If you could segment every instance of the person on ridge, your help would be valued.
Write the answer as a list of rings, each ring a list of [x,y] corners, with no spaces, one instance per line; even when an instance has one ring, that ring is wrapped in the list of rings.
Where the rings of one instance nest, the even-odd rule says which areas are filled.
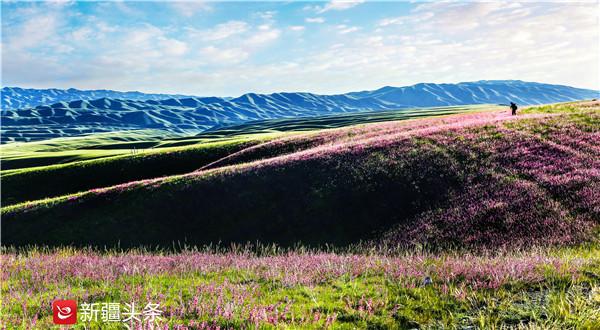
[[[513,116],[516,115],[516,112],[518,108],[516,104],[514,102],[510,102],[510,104],[511,112]]]

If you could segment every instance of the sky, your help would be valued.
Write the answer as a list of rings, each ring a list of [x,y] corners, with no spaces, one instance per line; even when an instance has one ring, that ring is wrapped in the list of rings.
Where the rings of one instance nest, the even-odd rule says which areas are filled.
[[[385,86],[405,86],[421,82],[450,83],[479,80],[516,79],[600,89],[600,32],[598,2],[462,2],[342,1],[320,2],[201,2],[197,1],[177,2],[140,1],[84,2],[67,1],[47,2],[3,1],[1,27],[2,85],[32,88],[62,88],[132,90],[153,93],[172,93],[205,96],[235,96],[249,92],[266,93],[288,91],[303,91],[326,94],[376,89]]]

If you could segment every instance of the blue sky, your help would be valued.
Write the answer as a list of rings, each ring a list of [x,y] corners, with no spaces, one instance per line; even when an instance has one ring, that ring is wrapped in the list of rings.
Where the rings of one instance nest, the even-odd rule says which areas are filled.
[[[330,94],[379,88],[386,85],[401,86],[422,82],[455,82],[485,79],[518,79],[600,89],[600,31],[596,1],[569,3],[557,2],[371,2],[365,1],[301,2],[142,2],[124,1],[102,2],[38,2],[2,1],[2,85],[38,88],[65,88],[130,90],[201,95],[234,96],[249,92],[305,91]]]

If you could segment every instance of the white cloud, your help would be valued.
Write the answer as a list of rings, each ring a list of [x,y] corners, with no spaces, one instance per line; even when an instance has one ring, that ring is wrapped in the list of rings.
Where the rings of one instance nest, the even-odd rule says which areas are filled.
[[[175,1],[169,3],[176,12],[185,17],[192,17],[200,12],[209,12],[213,10],[212,6],[208,3],[204,1]]]
[[[332,0],[332,1],[326,4],[325,6],[321,7],[317,7],[317,12],[319,13],[323,13],[332,10],[345,10],[356,6],[364,2],[364,0]]]
[[[135,8],[135,5],[130,6],[128,5],[123,1],[114,1],[112,2],[107,2],[103,3],[103,4],[108,6],[108,10],[111,11],[113,10],[112,5],[122,12],[128,15],[135,16],[139,16],[143,15],[143,11],[139,10]]]
[[[9,37],[8,47],[20,50],[39,46],[50,39],[56,36],[58,27],[60,23],[60,19],[56,13],[50,13],[46,14],[41,14],[32,16],[27,20],[26,20],[17,34]]]
[[[86,40],[90,38],[90,37],[93,33],[92,29],[88,27],[83,27],[76,30],[71,33],[72,39],[77,42],[81,42]]]
[[[162,48],[165,54],[169,55],[178,56],[184,55],[188,50],[188,45],[184,42],[175,39],[161,38],[159,41]]]
[[[338,28],[338,33],[342,34],[346,34],[354,32],[359,30],[361,28],[359,28],[355,26],[351,26],[343,25],[344,24],[336,26],[337,30]]]
[[[265,12],[261,12],[255,13],[256,16],[264,20],[271,21],[272,21],[277,12],[275,11],[263,11]]]
[[[249,54],[245,51],[239,48],[219,48],[212,46],[201,48],[200,53],[203,61],[206,61],[211,63],[220,65],[229,64],[236,64],[242,62],[247,59]]]
[[[319,6],[311,5],[307,5],[303,7],[303,10],[306,11],[316,11],[320,9],[321,7]]]
[[[418,24],[422,22],[428,25],[428,21],[432,19],[435,15],[435,13],[426,11],[415,11],[413,14],[396,17],[392,17],[381,19],[377,24],[378,27],[384,27],[396,25],[414,25]]]
[[[281,31],[278,29],[272,29],[268,26],[265,30],[264,25],[262,29],[259,26],[259,31],[245,39],[244,45],[252,47],[255,47],[264,45],[274,41],[281,35]]]
[[[378,33],[360,34],[341,43],[334,33],[321,39],[331,43],[328,47],[317,46],[294,60],[295,65],[289,65],[285,62],[272,62],[260,66],[234,68],[230,71],[222,72],[224,82],[226,78],[243,77],[236,81],[241,92],[248,91],[247,86],[258,92],[289,91],[303,91],[311,87],[310,91],[329,93],[378,88],[384,85],[406,85],[419,82],[453,82],[484,79],[519,79],[555,83],[563,83],[579,86],[598,86],[598,39],[600,32],[595,28],[597,15],[590,7],[566,5],[549,11],[548,5],[533,4],[541,8],[527,8],[532,14],[527,16],[515,15],[510,24],[499,29],[486,22],[491,18],[505,14],[498,11],[522,9],[517,8],[489,10],[485,16],[480,18],[475,14],[467,15],[470,21],[451,31],[439,31],[451,18],[437,16],[437,12],[427,11],[413,12],[403,18],[407,22],[401,26],[388,25]],[[340,31],[352,28],[344,24],[333,27]],[[457,17],[461,17],[457,7],[453,7]]]
[[[156,36],[162,34],[162,32],[160,29],[150,25],[148,25],[142,28],[130,30],[126,38],[131,45],[142,46],[150,45],[150,40]]]
[[[404,17],[396,17],[392,18],[386,18],[379,21],[377,25],[382,27],[390,25],[400,25],[404,23],[405,19]]]
[[[54,52],[58,54],[65,54],[70,53],[75,50],[75,49],[76,48],[66,44],[57,44],[54,48]]]
[[[360,58],[369,59],[362,69],[352,73],[356,78],[369,71],[362,83],[376,87],[382,83],[397,81],[396,85],[408,84],[421,81],[451,82],[482,79],[517,79],[570,84],[576,86],[599,88],[600,32],[597,28],[598,12],[592,9],[593,5],[539,3],[505,6],[494,3],[427,3],[408,15],[380,20],[377,25],[383,28],[376,31],[385,35],[372,35],[354,45],[346,45],[319,59],[317,66],[326,66],[328,70],[349,63],[358,63]],[[309,69],[312,65],[304,64],[304,68]],[[346,68],[350,73],[356,69]]]
[[[316,17],[312,18],[308,17],[310,18],[305,18],[305,21],[308,23],[324,23],[325,21],[325,19],[321,17]]]
[[[214,41],[226,39],[233,36],[246,32],[250,26],[246,22],[240,21],[227,21],[229,22],[218,24],[213,29],[203,30],[199,31],[194,29],[189,29],[192,35],[200,37],[203,41]]]
[[[95,29],[96,29],[101,32],[108,33],[117,31],[117,28],[106,23],[101,21],[100,21],[95,24]]]
[[[76,3],[75,2],[74,0],[48,0],[44,3],[48,6],[54,7],[57,8],[70,6]]]
[[[175,25],[129,24],[125,20],[120,26],[96,12],[94,16],[79,16],[76,28],[68,24],[68,15],[82,15],[72,8],[50,10],[36,3],[23,9],[9,25],[5,16],[12,17],[18,12],[3,12],[3,79],[6,84],[41,87],[104,88],[211,95],[233,95],[245,92],[304,91],[331,93],[378,88],[384,85],[405,85],[423,81],[452,82],[485,79],[520,79],[595,88],[599,88],[600,34],[595,4],[570,4],[530,3],[501,6],[494,3],[418,3],[418,9],[401,16],[382,17],[360,25],[341,19],[325,29],[310,29],[308,23],[324,23],[324,17],[305,17],[306,25],[278,24],[266,15],[250,16],[253,24],[240,21],[228,21],[208,28],[186,21],[190,28]],[[132,9],[140,11],[135,2],[129,2]],[[311,42],[300,43],[300,35]],[[290,38],[283,39],[283,31],[287,31]],[[259,57],[268,52],[268,57]]]

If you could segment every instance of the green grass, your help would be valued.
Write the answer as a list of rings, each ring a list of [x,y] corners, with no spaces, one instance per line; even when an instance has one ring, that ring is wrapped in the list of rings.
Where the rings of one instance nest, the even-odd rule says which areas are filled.
[[[178,136],[155,130],[127,131],[111,133],[102,133],[78,137],[62,138],[25,143],[11,143],[0,146],[2,165],[0,180],[3,187],[2,205],[6,206],[27,201],[39,200],[132,181],[186,173],[252,145],[299,132],[318,132],[324,129],[392,120],[404,120],[496,109],[496,106],[478,105],[471,106],[413,109],[306,118],[261,121],[214,130],[194,136]],[[261,159],[264,153],[245,160]],[[299,149],[295,147],[290,152]],[[278,150],[279,155],[284,151]]]
[[[268,269],[230,266],[214,271],[200,272],[196,271],[145,273],[134,275],[122,274],[110,279],[94,279],[92,274],[69,275],[57,280],[47,273],[36,276],[20,265],[30,262],[36,270],[39,261],[62,262],[66,270],[71,262],[84,263],[90,251],[69,249],[45,251],[33,249],[3,256],[10,270],[1,285],[3,310],[0,322],[9,328],[26,328],[43,329],[51,326],[52,313],[47,304],[55,297],[73,299],[83,302],[137,302],[141,305],[147,301],[158,302],[165,313],[165,322],[171,326],[203,322],[233,329],[254,328],[254,322],[245,315],[236,313],[229,318],[223,316],[222,311],[213,316],[213,308],[231,305],[236,311],[243,306],[257,307],[272,306],[280,314],[285,314],[275,325],[264,320],[259,322],[259,329],[456,329],[597,329],[600,325],[600,249],[598,245],[513,253],[507,256],[507,260],[536,255],[542,258],[560,254],[560,262],[567,263],[577,260],[582,263],[574,269],[575,274],[548,271],[541,279],[514,278],[498,288],[489,289],[473,286],[471,280],[463,278],[447,281],[442,279],[429,286],[423,286],[418,278],[396,278],[385,272],[377,271],[360,272],[355,276],[344,274],[308,284],[283,282],[268,275]],[[452,252],[440,255],[414,255],[415,267],[439,264],[444,258],[454,256]],[[103,259],[143,255],[152,260],[153,255],[138,251],[121,252],[107,251],[95,254],[99,266]],[[83,329],[83,325],[108,329],[121,329],[117,325],[99,322],[79,323],[76,329]],[[195,298],[208,309],[196,313],[191,307]],[[485,263],[491,261],[494,255],[477,257]],[[298,272],[291,269],[282,279]],[[334,316],[334,321],[327,325],[326,318]],[[253,262],[253,255],[240,259]],[[382,256],[373,255],[373,261]]]
[[[17,142],[0,145],[0,154],[2,158],[2,170],[39,166],[105,157],[130,154],[132,149],[138,144],[145,146],[152,144],[158,144],[163,139],[170,136],[164,136],[165,132],[150,130],[126,131],[110,133],[101,133],[76,137],[60,138],[31,142]]]
[[[74,152],[76,159],[99,152],[98,159],[2,171],[2,231],[4,244],[46,244],[69,246],[55,250],[35,247],[1,250],[2,271],[0,329],[46,329],[52,327],[51,301],[56,298],[76,299],[80,302],[158,302],[168,314],[167,323],[172,326],[204,321],[223,327],[238,329],[255,328],[248,315],[212,316],[212,309],[197,313],[189,309],[196,297],[208,307],[251,306],[281,314],[287,305],[290,311],[275,325],[263,320],[258,329],[553,329],[600,329],[600,229],[597,225],[591,243],[518,251],[447,250],[430,253],[428,249],[393,251],[330,248],[338,256],[370,256],[370,262],[352,262],[340,269],[317,257],[302,263],[279,261],[278,267],[269,257],[285,256],[288,251],[269,247],[254,252],[234,247],[230,251],[218,250],[222,266],[203,271],[189,269],[168,258],[197,253],[212,255],[214,251],[187,250],[185,244],[225,241],[278,241],[290,244],[304,243],[290,255],[319,252],[308,248],[326,242],[345,246],[407,219],[420,218],[424,211],[444,207],[449,197],[464,189],[465,179],[481,167],[492,172],[502,165],[493,162],[485,149],[457,147],[471,140],[489,146],[506,140],[511,130],[539,141],[556,141],[560,127],[572,127],[574,132],[598,132],[600,121],[593,109],[583,110],[570,104],[523,109],[527,114],[550,113],[558,116],[542,119],[523,119],[498,125],[482,125],[469,130],[440,134],[437,140],[429,136],[418,136],[369,150],[350,149],[331,157],[286,161],[270,166],[257,166],[256,160],[280,156],[330,143],[327,134],[350,140],[372,130],[375,126],[355,126],[349,130],[317,131],[298,140],[261,144],[281,136],[281,131],[311,130],[320,125],[285,121],[192,137],[176,137],[151,141],[144,135],[129,141],[92,142],[91,137],[27,144],[20,152],[16,144],[9,147],[14,157],[19,152],[33,164],[50,155]],[[476,284],[494,280],[495,270],[512,261],[516,267],[504,269],[510,274],[521,266],[521,258],[532,261],[549,258],[544,267],[533,267],[493,289]],[[463,263],[464,275],[449,279],[433,272],[451,257]],[[241,150],[246,150],[228,161],[215,165],[216,169],[199,176],[184,174]],[[101,152],[130,152],[131,143],[153,143],[153,147],[136,154],[105,156]],[[155,178],[164,175],[171,175],[161,180],[140,182],[119,188],[95,189],[134,180]],[[405,267],[387,267],[383,256],[406,258]],[[90,323],[87,328],[118,329],[114,324]],[[171,247],[178,242],[185,246],[175,254],[156,246]],[[432,276],[434,285],[423,286],[421,270]],[[510,172],[503,180],[510,184],[523,178]],[[119,245],[139,248],[125,251],[104,248]],[[210,262],[200,257],[193,267],[211,266]],[[554,200],[563,208],[571,201],[568,197]],[[140,255],[146,258],[133,263],[126,259]],[[243,256],[232,263],[229,252]],[[104,263],[111,258],[126,258],[120,262]],[[307,273],[318,280],[303,281]],[[326,319],[335,315],[335,320],[328,327]],[[252,266],[261,258],[268,258],[259,266]],[[95,245],[93,250],[72,247]],[[395,272],[420,275],[394,276]],[[487,174],[475,179],[490,179]],[[326,122],[329,128],[338,123]]]
[[[77,137],[61,138],[31,142],[18,142],[0,145],[0,154],[2,158],[2,173],[10,173],[11,170],[71,163],[82,161],[117,156],[132,156],[136,154],[163,151],[169,151],[169,148],[191,146],[212,143],[253,139],[259,140],[276,134],[239,134],[234,136],[205,138],[194,136],[178,136],[162,131],[148,130],[140,131],[126,131],[110,133],[102,133]]]
[[[2,202],[4,206],[26,201],[65,195],[100,187],[104,187],[126,182],[163,176],[181,174],[196,170],[205,165],[249,146],[268,141],[277,135],[263,135],[245,136],[221,140],[216,139],[183,147],[165,147],[158,149],[143,150],[134,155],[129,151],[124,155],[108,157],[84,161],[78,161],[69,163],[2,171],[1,176],[1,182],[3,187]],[[111,153],[115,150],[85,150],[85,157],[100,154]],[[67,153],[72,151],[52,152],[53,155]],[[40,157],[40,152],[36,152],[36,157]]]
[[[502,168],[501,159],[486,151],[487,146],[498,143],[511,144],[508,138],[520,139],[522,129],[512,134],[499,134],[497,130],[483,126],[463,133],[476,135],[467,141],[459,135],[443,131],[436,138],[443,142],[432,143],[428,137],[390,140],[387,145],[374,144],[367,151],[346,147],[321,156],[295,159],[294,151],[330,146],[327,136],[350,142],[364,134],[391,129],[402,131],[402,126],[374,124],[320,132],[279,143],[268,143],[236,157],[212,171],[188,175],[182,174],[242,148],[239,144],[224,143],[223,148],[186,147],[179,153],[158,153],[157,163],[173,173],[173,168],[184,165],[178,175],[104,189],[107,184],[98,183],[125,168],[142,178],[155,178],[156,167],[145,155],[96,161],[90,171],[79,165],[62,165],[50,170],[61,175],[48,175],[41,169],[32,170],[31,181],[24,181],[25,175],[6,176],[3,180],[5,191],[9,181],[8,196],[15,196],[21,184],[26,190],[36,189],[35,182],[42,182],[51,189],[40,192],[38,201],[3,207],[2,229],[11,244],[89,245],[110,246],[136,246],[142,244],[169,246],[175,241],[199,245],[214,242],[274,241],[286,246],[301,241],[309,245],[319,245],[325,242],[340,245],[350,244],[362,239],[370,239],[398,224],[408,224],[437,210],[446,210],[450,197],[459,195],[474,182],[492,180],[495,174],[489,172],[495,167]],[[565,203],[565,213],[571,220],[581,211],[567,209],[569,200],[558,194],[555,200]],[[535,200],[543,217],[556,211],[546,208],[545,200]],[[75,194],[86,187],[72,189],[75,182],[98,188]],[[506,206],[510,215],[523,213],[507,201]],[[529,139],[543,150],[548,147],[534,135]],[[498,223],[497,227],[488,225],[488,230],[509,230],[513,228]],[[503,187],[518,184],[518,180],[504,180],[499,182]],[[531,121],[534,128],[547,123],[551,119]],[[263,165],[255,161],[271,157],[275,163]],[[482,209],[481,214],[494,214],[497,208]],[[562,116],[559,123],[571,123],[570,117]],[[27,191],[20,194],[21,201],[32,193]],[[522,178],[509,173],[511,178]]]
[[[180,135],[159,130],[137,130],[106,133],[100,133],[74,137],[60,138],[30,142],[19,142],[0,145],[0,154],[2,158],[2,169],[4,170],[60,164],[119,155],[130,155],[134,149],[139,151],[223,141],[233,139],[246,138],[250,136],[271,135],[281,132],[295,132],[312,131],[375,122],[412,119],[461,113],[496,109],[500,107],[491,105],[476,105],[472,106],[459,106],[358,113],[341,115],[301,118],[257,121],[235,126],[217,128],[197,135]]]

